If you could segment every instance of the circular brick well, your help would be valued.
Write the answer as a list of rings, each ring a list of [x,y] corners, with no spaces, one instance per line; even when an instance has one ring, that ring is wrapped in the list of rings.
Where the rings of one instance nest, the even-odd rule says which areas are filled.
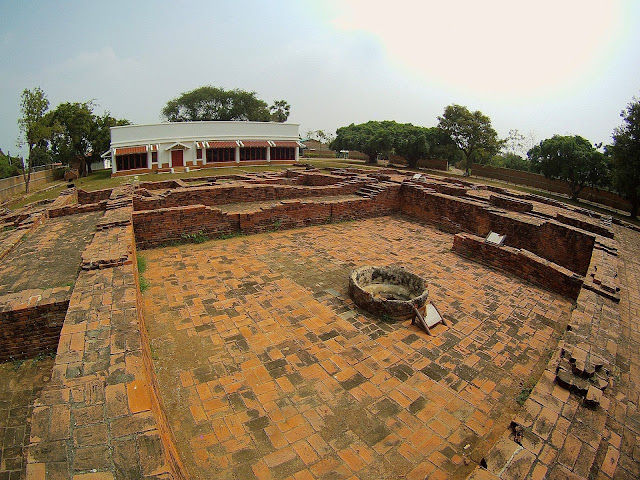
[[[414,307],[419,310],[423,308],[427,301],[428,291],[425,281],[420,277],[397,266],[363,266],[352,271],[349,280],[349,295],[360,308],[379,316],[386,316],[396,319],[410,319],[414,314]]]

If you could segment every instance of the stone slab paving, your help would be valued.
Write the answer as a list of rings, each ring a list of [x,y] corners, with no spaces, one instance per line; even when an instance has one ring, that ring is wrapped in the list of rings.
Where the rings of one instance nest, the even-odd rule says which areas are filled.
[[[77,276],[81,260],[82,253],[93,237],[98,220],[102,215],[101,211],[83,214],[57,218],[47,220],[44,224],[29,234],[7,255],[0,262],[0,295],[27,289],[42,289],[60,286],[74,282]]]
[[[151,286],[145,296],[145,313],[151,338],[152,353],[167,413],[178,442],[178,448],[192,478],[461,478],[466,476],[507,428],[523,383],[543,371],[569,318],[571,301],[458,257],[450,251],[453,236],[401,217],[384,217],[370,220],[321,226],[143,252],[150,266],[145,275]],[[437,326],[431,338],[407,322],[388,323],[372,317],[354,306],[347,294],[348,275],[352,268],[366,264],[399,264],[427,279],[431,298],[451,326]]]
[[[8,362],[0,364],[0,480],[18,480],[24,478],[26,463],[26,448],[29,443],[29,439],[31,428],[31,417],[33,410],[33,401],[50,378],[53,360],[50,356],[18,362]]]

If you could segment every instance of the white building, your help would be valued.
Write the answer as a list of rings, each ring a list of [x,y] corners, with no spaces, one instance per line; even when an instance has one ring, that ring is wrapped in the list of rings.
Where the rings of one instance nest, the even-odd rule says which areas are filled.
[[[172,168],[225,166],[237,164],[250,165],[292,163],[299,162],[299,125],[290,123],[231,121],[209,121],[207,122],[178,122],[142,125],[132,125],[111,127],[111,146],[110,150],[112,175],[167,171]]]

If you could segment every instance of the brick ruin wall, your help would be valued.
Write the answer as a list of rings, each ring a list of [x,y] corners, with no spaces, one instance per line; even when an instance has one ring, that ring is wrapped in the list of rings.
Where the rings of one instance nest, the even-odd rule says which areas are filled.
[[[506,245],[527,250],[583,276],[587,273],[595,240],[595,236],[550,220],[546,221],[535,219],[528,221],[495,211],[481,203],[468,199],[454,197],[429,191],[425,188],[404,186],[401,205],[402,213],[435,225],[451,233],[467,232],[482,237],[493,231],[506,236]]]
[[[77,198],[78,204],[82,205],[87,204],[94,204],[109,199],[112,193],[112,189],[105,189],[93,191],[86,191],[81,189],[77,189]]]
[[[96,203],[78,204],[67,205],[62,207],[52,208],[48,209],[48,218],[54,218],[71,215],[106,210],[107,200],[102,200]]]
[[[569,195],[570,191],[566,183],[562,181],[545,178],[543,175],[527,172],[478,164],[472,164],[472,174],[481,177],[495,179],[516,184],[530,186],[535,188],[565,195]],[[597,189],[589,187],[585,187],[578,196],[578,198],[608,206],[619,210],[630,211],[631,207],[629,202],[617,194],[604,190]]]
[[[225,185],[203,186],[180,189],[169,192],[162,196],[144,197],[140,196],[134,197],[134,210],[138,211],[177,207],[188,205],[199,205],[212,206],[233,203],[246,203],[263,201],[282,200],[297,198],[306,198],[322,196],[334,196],[354,194],[366,181],[358,182],[324,186],[263,185],[265,184]]]
[[[183,471],[163,409],[153,368],[134,263],[136,242],[126,240],[127,260],[106,247],[114,242],[103,231],[86,250],[119,259],[111,268],[92,268],[109,263],[83,260],[92,269],[81,272],[60,343],[55,335],[58,352],[52,383],[42,395],[35,411],[28,474],[35,477],[46,472],[82,473],[96,467],[100,470],[135,468],[143,475],[160,472],[168,477],[182,478]],[[567,225],[533,218],[529,221],[514,218],[508,213],[497,212],[485,204],[458,196],[452,196],[409,185],[396,185],[370,198],[316,202],[305,200],[286,200],[276,206],[241,214],[226,214],[217,209],[202,204],[132,212],[133,226],[107,222],[110,230],[121,232],[123,237],[132,238],[134,232],[139,248],[145,248],[183,239],[184,234],[203,232],[211,236],[235,233],[251,233],[384,215],[400,212],[455,233],[453,250],[572,298],[594,294],[580,288],[583,282],[572,273],[587,271],[594,243],[593,236]],[[78,427],[68,421],[89,408],[104,413],[104,423],[96,424],[94,434],[102,439],[107,428],[110,437],[104,446],[76,445],[73,457],[70,452]],[[490,230],[506,234],[509,247],[496,247],[485,244],[483,238]],[[101,368],[114,362],[122,371],[101,380]],[[112,205],[131,213],[131,207],[121,207],[115,195]],[[101,193],[83,199],[100,203]],[[139,451],[126,450],[137,441]],[[132,430],[128,424],[141,424],[142,428]],[[52,339],[53,334],[38,335]]]
[[[218,209],[200,204],[133,212],[133,224],[137,244],[141,249],[150,248],[174,242],[180,242],[188,239],[189,235],[202,234],[212,238],[234,234],[248,234],[287,228],[292,228],[348,220],[387,215],[397,211],[400,186],[388,189],[372,198],[368,198],[340,201],[317,202],[300,200],[286,200],[271,208],[259,208],[252,212],[229,214]]]
[[[0,363],[10,360],[30,358],[42,354],[55,352],[58,345],[61,330],[69,303],[69,293],[70,287],[60,287],[55,289],[39,290],[27,290],[14,294],[9,294],[0,298]]]
[[[34,404],[30,442],[27,459],[26,478],[185,478],[162,406],[150,357],[150,348],[145,328],[136,269],[134,237],[130,219],[132,211],[129,186],[115,188],[110,197],[102,225],[83,253],[81,270],[76,280],[66,313],[60,320],[59,341],[55,341],[57,352],[51,380],[38,396]],[[128,221],[112,221],[115,217]]]
[[[429,189],[405,184],[390,188],[371,198],[317,202],[302,199],[286,200],[270,208],[259,208],[251,212],[230,214],[205,204],[211,200],[212,191],[216,192],[220,202],[238,198],[245,193],[252,199],[277,196],[278,189],[274,186],[222,188],[186,189],[184,194],[189,201],[197,204],[154,209],[134,212],[133,217],[134,230],[138,246],[143,249],[187,241],[198,234],[213,238],[236,234],[249,234],[261,232],[392,214],[397,211],[455,234],[463,231],[484,238],[491,230],[506,236],[506,246],[523,250],[563,268],[584,277],[587,273],[595,240],[594,235],[552,220],[516,218],[508,213],[498,212],[483,203],[469,199],[434,192]],[[527,261],[528,266],[539,265],[541,272],[528,275],[532,278],[541,278],[549,274],[545,261]],[[511,254],[504,254],[504,266],[500,267],[496,262],[500,255],[495,253],[494,265],[509,271],[513,258]],[[569,291],[568,296],[575,298],[572,287],[557,287]],[[140,198],[134,201],[140,206],[148,199]]]
[[[465,257],[471,258],[491,267],[513,274],[529,282],[543,287],[561,295],[568,297],[574,300],[578,298],[583,282],[582,277],[576,275],[567,269],[545,260],[527,251],[504,246],[498,246],[486,243],[483,238],[469,234],[461,233],[454,236],[453,251]]]

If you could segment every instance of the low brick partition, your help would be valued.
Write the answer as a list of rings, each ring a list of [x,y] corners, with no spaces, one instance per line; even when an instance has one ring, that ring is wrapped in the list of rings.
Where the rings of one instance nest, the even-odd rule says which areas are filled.
[[[0,297],[0,362],[29,358],[42,354],[54,352],[57,347],[63,322],[68,308],[71,286],[41,290],[37,289],[25,290]]]
[[[579,228],[596,234],[608,238],[613,238],[614,236],[612,229],[608,227],[601,225],[597,222],[586,221],[582,219],[572,216],[557,213],[555,218],[559,222]]]
[[[189,187],[170,191],[160,196],[142,197],[144,196],[134,196],[134,210],[137,211],[176,207],[188,205],[200,205],[213,206],[234,203],[248,203],[253,202],[327,196],[349,195],[354,193],[362,186],[367,183],[367,179],[360,182],[345,182],[323,186],[306,186],[271,184],[252,184],[246,183],[239,185],[213,185]]]
[[[508,213],[498,212],[475,200],[451,196],[431,191],[423,186],[404,183],[402,187],[400,204],[402,213],[435,225],[451,233],[465,232],[484,237],[491,231],[506,235],[505,245],[526,250],[583,276],[587,273],[595,240],[594,236],[573,227],[549,220],[545,221],[538,218],[526,218],[521,215],[517,217]]]
[[[97,203],[79,204],[70,205],[54,208],[49,208],[48,213],[49,218],[54,218],[71,215],[90,212],[99,211],[104,211],[106,208],[107,200],[102,200]]]
[[[14,227],[5,231],[0,231],[0,260],[10,253],[13,249],[21,240],[27,232],[23,230],[19,230]]]
[[[637,393],[633,394],[634,375],[628,373],[631,346],[620,339],[626,329],[638,323],[631,318],[623,318],[612,300],[584,287],[580,292],[567,329],[547,367],[508,429],[497,441],[478,467],[473,471],[467,480],[497,480],[502,478],[597,479],[638,478],[640,474],[640,464],[634,453],[637,449],[638,422],[631,417],[637,416],[635,403]],[[611,260],[594,254],[590,270],[605,271],[609,278],[603,279],[610,283],[619,270],[602,268],[602,263]],[[631,258],[628,263],[636,265]],[[630,271],[629,276],[637,274]]]
[[[93,191],[86,191],[82,189],[77,189],[77,200],[80,205],[89,204],[95,204],[101,202],[99,201],[108,200],[111,194],[113,189],[104,189]]]
[[[202,205],[192,205],[134,212],[132,217],[137,246],[142,249],[150,248],[174,242],[189,241],[190,237],[198,234],[213,238],[233,234],[249,234],[273,230],[306,226],[348,220],[387,215],[397,211],[400,186],[386,188],[382,193],[370,198],[316,202],[299,200],[286,200],[275,206],[268,208],[259,208],[251,212],[228,214],[218,209]]]
[[[491,165],[472,164],[472,174],[479,177],[490,178],[520,185],[530,186],[539,189],[566,195],[570,195],[570,191],[566,182],[559,180],[549,179],[540,174],[490,166]],[[579,194],[578,198],[615,208],[619,210],[630,211],[631,207],[630,203],[622,197],[612,192],[589,187],[584,187]]]
[[[577,299],[584,279],[565,268],[555,264],[526,251],[506,246],[499,246],[487,243],[481,237],[463,233],[455,234],[452,250],[462,256],[469,258],[494,268],[511,273],[527,281],[573,299]]]
[[[489,199],[490,203],[495,206],[501,208],[508,210],[519,212],[529,212],[533,210],[533,204],[530,202],[522,201],[499,195],[491,195]]]

